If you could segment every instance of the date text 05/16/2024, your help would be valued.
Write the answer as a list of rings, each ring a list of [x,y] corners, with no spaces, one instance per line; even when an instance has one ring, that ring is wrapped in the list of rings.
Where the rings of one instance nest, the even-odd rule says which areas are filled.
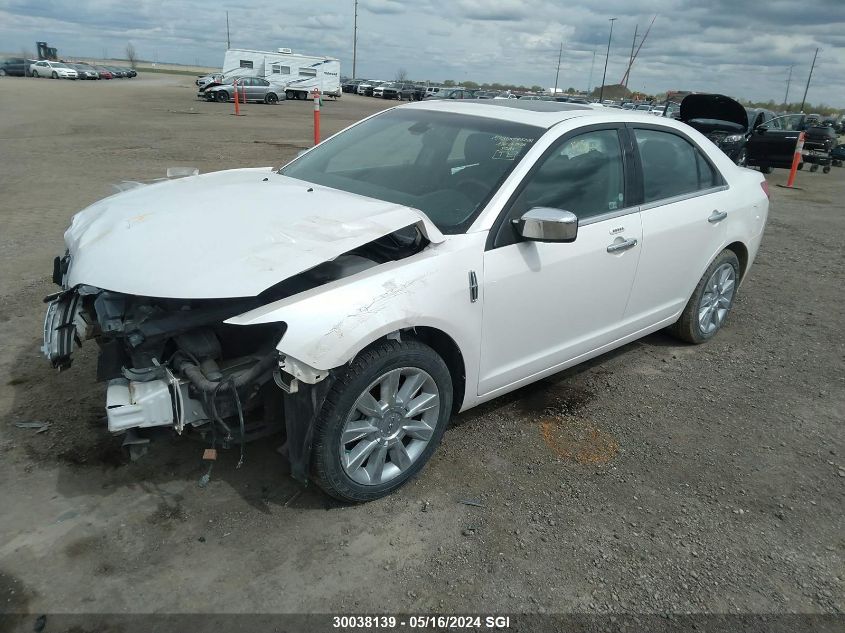
[[[379,628],[392,629],[404,627],[422,629],[431,628],[444,629],[510,629],[510,616],[482,616],[472,615],[468,616],[448,615],[390,616],[385,615],[371,616],[354,615],[352,616],[332,616],[332,626],[336,629],[375,629]]]

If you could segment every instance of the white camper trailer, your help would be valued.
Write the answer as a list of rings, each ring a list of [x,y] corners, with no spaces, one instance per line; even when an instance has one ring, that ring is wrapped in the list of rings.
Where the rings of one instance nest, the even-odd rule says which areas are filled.
[[[322,56],[312,56],[293,53],[291,49],[281,48],[276,52],[260,51],[244,49],[228,49],[225,55],[222,71],[223,78],[238,77],[261,77],[275,84],[285,85],[286,99],[308,99],[313,88],[319,88],[323,95],[337,98],[341,97],[340,74],[340,63],[338,59]]]

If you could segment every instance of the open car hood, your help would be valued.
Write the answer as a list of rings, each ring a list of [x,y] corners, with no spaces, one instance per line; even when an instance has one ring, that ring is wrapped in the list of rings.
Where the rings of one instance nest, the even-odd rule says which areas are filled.
[[[133,295],[189,299],[251,297],[284,280],[395,231],[415,224],[430,242],[440,242],[445,238],[423,212],[408,207],[331,189],[276,174],[269,167],[218,172],[166,181],[125,191],[98,202],[75,215],[64,239],[70,256],[67,283],[71,287],[82,284]]]
[[[692,94],[687,96],[682,100],[680,108],[680,120],[703,132],[721,130],[739,133],[748,130],[748,116],[744,107],[734,99],[723,95],[715,94]]]

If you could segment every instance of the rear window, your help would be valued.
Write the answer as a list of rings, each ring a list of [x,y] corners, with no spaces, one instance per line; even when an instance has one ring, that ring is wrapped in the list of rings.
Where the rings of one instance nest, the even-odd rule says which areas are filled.
[[[716,186],[720,181],[719,175],[710,165],[695,146],[680,136],[667,132],[649,129],[634,129],[641,162],[643,174],[644,202],[647,203],[691,193]]]

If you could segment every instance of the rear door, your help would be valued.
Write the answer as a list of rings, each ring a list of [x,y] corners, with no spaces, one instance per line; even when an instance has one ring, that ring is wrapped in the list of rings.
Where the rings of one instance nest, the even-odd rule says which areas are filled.
[[[724,244],[731,210],[730,193],[724,179],[703,151],[688,137],[678,130],[644,124],[630,124],[630,131],[635,141],[637,170],[641,177],[642,199],[641,212],[643,239],[637,275],[626,311],[626,321],[632,322],[636,331],[647,328],[676,315],[684,308],[705,269]]]
[[[748,142],[749,164],[759,166],[769,166],[779,168],[790,168],[800,131],[804,129],[804,115],[793,114],[776,117],[754,130]]]

